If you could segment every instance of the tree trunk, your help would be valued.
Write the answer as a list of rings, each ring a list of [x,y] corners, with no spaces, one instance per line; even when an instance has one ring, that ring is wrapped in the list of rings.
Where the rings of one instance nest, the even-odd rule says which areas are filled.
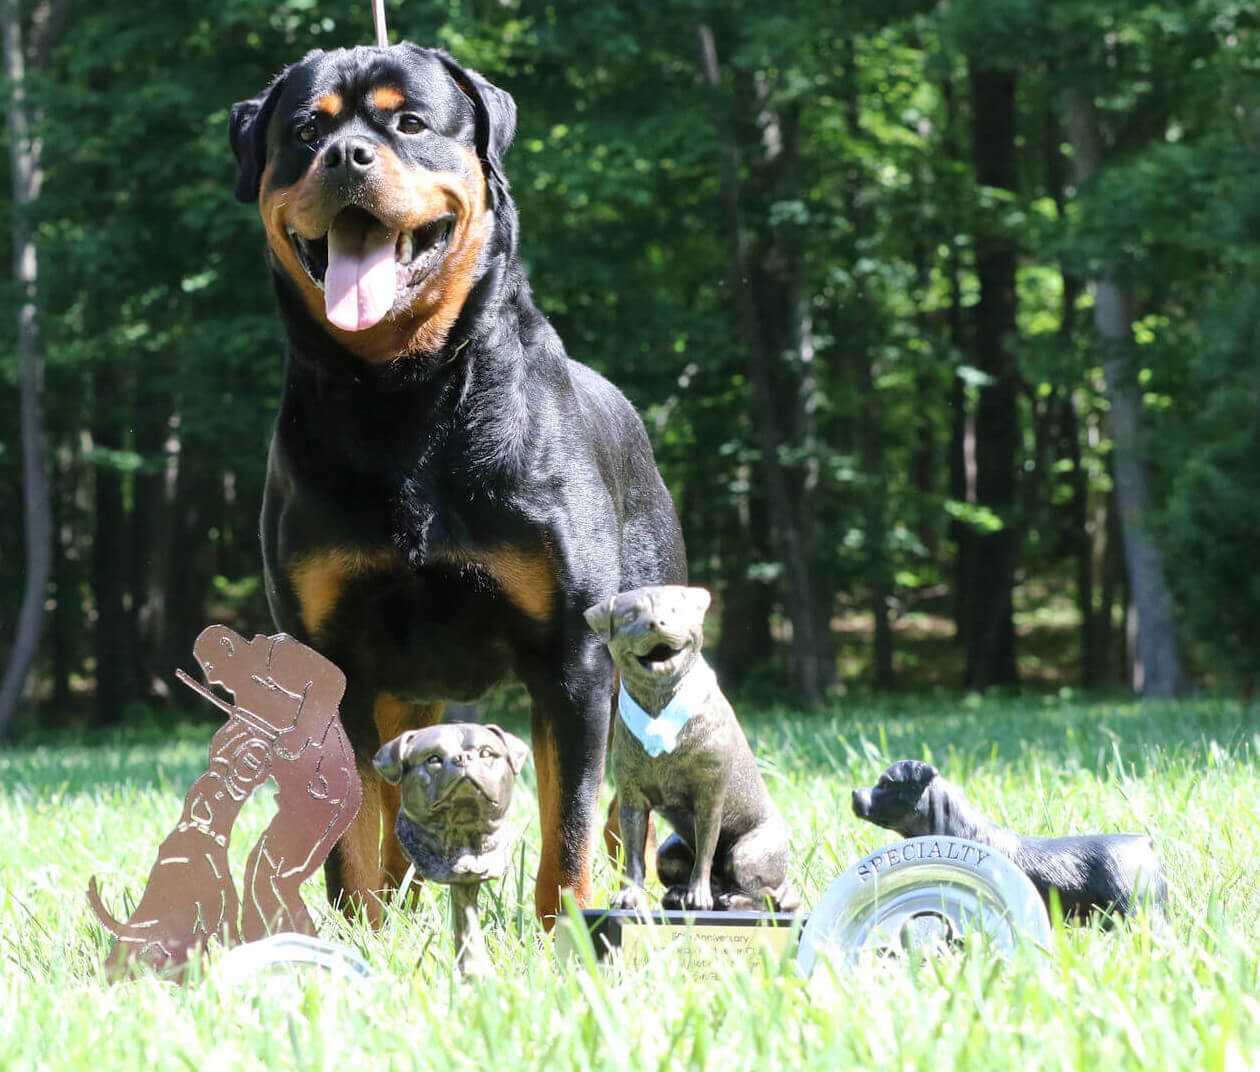
[[[166,679],[171,669],[156,662],[165,648],[167,559],[172,546],[173,496],[178,455],[174,448],[171,411],[172,401],[165,391],[147,389],[142,376],[138,384],[135,429],[135,448],[146,463],[133,479],[133,506],[130,523],[129,588],[131,593],[132,677],[140,694],[151,697],[168,695]]]
[[[1107,269],[1092,285],[1095,301],[1095,319],[1103,353],[1103,369],[1113,445],[1116,498],[1122,530],[1131,609],[1136,618],[1130,683],[1136,692],[1147,698],[1169,698],[1186,693],[1191,688],[1180,661],[1171,595],[1166,584],[1161,550],[1143,529],[1143,517],[1150,493],[1141,457],[1141,394],[1132,376],[1134,300],[1131,292],[1118,285]],[[1104,148],[1092,97],[1078,88],[1065,89],[1066,118],[1078,185],[1087,183],[1104,163]]]
[[[52,561],[50,500],[44,458],[42,405],[43,358],[37,316],[38,262],[34,236],[28,217],[29,207],[38,199],[42,180],[40,141],[31,136],[25,81],[25,61],[17,0],[0,0],[0,18],[6,74],[10,89],[7,113],[14,208],[11,223],[14,276],[18,291],[17,350],[20,367],[23,462],[23,500],[26,547],[26,574],[24,592],[12,651],[0,688],[0,740],[4,739],[21,700],[30,669],[37,652],[44,623],[46,591]]]
[[[883,438],[882,409],[872,378],[869,362],[862,362],[861,395],[865,403],[859,423],[862,442],[860,454],[867,483],[865,490],[866,507],[864,512],[867,572],[873,623],[873,685],[877,690],[888,691],[894,689],[894,650],[891,614],[893,591],[893,567],[888,548],[887,467]]]
[[[873,622],[872,649],[872,683],[877,690],[888,691],[895,687],[893,637],[890,614],[893,594],[893,568],[888,546],[888,488],[886,450],[881,400],[876,385],[877,359],[869,328],[879,314],[872,306],[868,290],[859,274],[855,288],[855,329],[848,335],[860,409],[857,423],[862,474],[865,573]],[[855,145],[862,135],[857,53],[851,37],[843,45],[846,58],[843,69],[841,95],[847,133]],[[856,160],[847,165],[843,190],[844,213],[858,236],[871,233],[877,228],[861,198],[863,176]]]
[[[702,74],[713,101],[713,120],[723,154],[721,185],[731,257],[731,288],[739,314],[753,397],[754,414],[767,497],[777,549],[785,568],[787,612],[792,624],[792,686],[803,700],[814,707],[822,702],[832,669],[825,614],[821,612],[812,570],[809,526],[801,521],[805,502],[794,500],[780,454],[781,447],[789,442],[776,411],[771,354],[758,310],[758,297],[751,282],[748,234],[741,204],[740,175],[741,156],[734,128],[719,103],[720,73],[712,31],[706,23],[697,25]]]
[[[746,507],[740,510],[732,548],[724,549],[723,560],[733,562],[732,576],[723,593],[721,637],[716,661],[720,665],[724,686],[735,691],[746,681],[751,670],[769,661],[773,653],[771,622],[774,606],[774,588],[767,579],[748,575],[748,565],[752,562],[767,562],[773,560],[764,500],[754,492],[746,496]]]
[[[1082,432],[1073,391],[1065,391],[1061,403],[1061,418],[1060,423],[1062,448],[1071,464],[1071,497],[1068,507],[1071,526],[1071,546],[1075,562],[1077,603],[1080,620],[1080,678],[1083,688],[1097,688],[1103,683],[1106,664],[1106,630],[1101,628],[1102,622],[1101,612],[1095,605],[1095,533],[1092,529],[1088,475],[1084,468],[1081,442]]]
[[[975,489],[977,505],[987,508],[1002,521],[996,532],[973,528],[964,536],[974,558],[966,652],[965,687],[976,688],[1017,683],[1012,594],[1020,546],[1020,526],[1016,524],[1017,458],[1020,445],[1017,368],[1009,344],[1016,331],[1016,243],[999,225],[989,234],[983,225],[976,243],[976,267],[981,293],[975,311],[975,351],[977,366],[990,380],[981,387],[975,413]],[[1015,144],[1017,122],[1014,74],[991,68],[971,57],[968,64],[971,86],[974,167],[979,185],[1016,191],[1018,178]]]
[[[126,702],[131,699],[130,622],[126,607],[128,540],[126,508],[124,502],[121,474],[115,465],[98,460],[94,475],[93,589],[97,615],[95,627],[96,680],[94,721],[100,726],[121,722]],[[119,406],[117,378],[111,365],[104,361],[93,372],[94,399],[93,440],[96,447],[116,451],[122,447],[114,412]]]
[[[206,623],[205,617],[213,576],[212,546],[207,536],[216,490],[215,474],[197,471],[185,465],[182,457],[175,483],[173,521],[169,529],[171,545],[166,555],[166,616],[165,643],[158,660],[163,679],[169,682],[177,667],[195,673],[200,673],[191,654],[194,640]]]
[[[1101,629],[1102,617],[1095,605],[1095,542],[1106,538],[1105,531],[1093,531],[1088,475],[1083,466],[1082,437],[1084,433],[1079,414],[1077,392],[1069,387],[1063,391],[1058,406],[1059,456],[1067,459],[1071,466],[1068,514],[1071,529],[1070,546],[1075,565],[1077,606],[1080,619],[1080,682],[1084,688],[1098,688],[1105,679],[1107,630]],[[1058,219],[1065,220],[1067,209],[1065,159],[1062,150],[1062,125],[1049,97],[1044,115],[1045,131],[1043,146],[1047,188],[1055,203]],[[1076,304],[1084,288],[1083,281],[1071,272],[1062,271],[1061,315],[1057,337],[1066,354],[1072,346],[1077,330]]]
[[[60,717],[69,711],[72,702],[71,675],[79,665],[77,637],[83,632],[77,597],[78,568],[73,535],[76,482],[78,475],[69,450],[64,448],[56,452],[51,500],[54,529],[54,560],[52,577],[55,596],[55,607],[51,617],[52,678],[52,710]]]
[[[956,503],[975,504],[974,441],[974,415],[971,411],[965,384],[957,369],[957,358],[966,350],[962,282],[963,267],[960,247],[956,237],[950,238],[946,266],[950,296],[947,314],[948,338],[953,354],[951,362],[952,375],[948,393],[948,407],[950,424],[949,469],[949,497]],[[956,549],[951,588],[951,605],[955,628],[954,641],[966,651],[968,644],[968,632],[973,615],[972,595],[975,589],[975,565],[974,546],[967,523],[954,516],[948,524],[947,537]],[[947,70],[940,86],[945,109],[942,149],[949,161],[961,162],[962,156],[958,136],[959,121],[953,73]],[[951,221],[950,236],[960,235],[965,225],[957,214]]]
[[[1102,679],[1108,683],[1119,683],[1127,679],[1127,601],[1122,527],[1120,523],[1115,490],[1114,459],[1108,459],[1108,472],[1113,486],[1102,499],[1095,521],[1095,558],[1100,590],[1097,639],[1102,649]]]

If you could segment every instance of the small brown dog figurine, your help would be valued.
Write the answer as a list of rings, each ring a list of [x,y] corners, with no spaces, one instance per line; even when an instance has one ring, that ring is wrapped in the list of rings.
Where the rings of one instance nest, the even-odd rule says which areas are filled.
[[[489,974],[489,965],[477,922],[476,907],[480,883],[506,873],[519,830],[506,819],[514,783],[529,754],[527,744],[498,726],[451,722],[405,733],[380,748],[372,763],[388,783],[401,786],[401,805],[395,829],[403,847],[421,877],[450,886],[453,927],[459,967],[464,974]]]
[[[767,907],[792,912],[800,901],[787,881],[788,841],[786,826],[770,798],[744,734],[701,653],[703,619],[711,599],[706,589],[671,585],[647,587],[625,592],[586,610],[586,620],[606,643],[621,677],[612,744],[612,767],[619,797],[619,821],[625,853],[625,885],[612,899],[613,908],[645,909],[645,856],[650,812],[659,811],[675,829],[657,852],[657,874],[667,889],[663,902],[666,908],[753,910]]]
[[[1100,911],[1123,917],[1144,906],[1162,916],[1168,889],[1152,840],[1147,835],[1125,834],[1055,837],[1028,837],[992,823],[968,801],[960,788],[939,775],[935,767],[919,760],[901,760],[887,767],[873,787],[853,789],[852,806],[855,816],[908,837],[936,835],[964,838],[990,847],[1006,856],[1026,873],[1049,908],[1051,889],[1057,890],[1065,918],[1080,920]]]

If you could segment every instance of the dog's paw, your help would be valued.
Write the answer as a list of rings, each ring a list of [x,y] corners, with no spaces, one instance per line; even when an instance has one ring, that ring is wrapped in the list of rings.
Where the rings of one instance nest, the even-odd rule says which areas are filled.
[[[627,885],[615,893],[610,900],[610,907],[617,910],[628,910],[640,913],[646,913],[649,909],[649,904],[646,892],[641,886]]]

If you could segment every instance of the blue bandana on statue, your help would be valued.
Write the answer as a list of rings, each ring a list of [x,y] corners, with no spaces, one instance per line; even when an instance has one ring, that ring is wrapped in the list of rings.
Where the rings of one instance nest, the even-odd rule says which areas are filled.
[[[630,696],[622,682],[618,698],[618,712],[625,726],[652,758],[674,750],[681,732],[690,718],[693,711],[702,704],[716,685],[716,676],[702,657],[698,657],[684,678],[678,691],[658,716],[652,717]]]

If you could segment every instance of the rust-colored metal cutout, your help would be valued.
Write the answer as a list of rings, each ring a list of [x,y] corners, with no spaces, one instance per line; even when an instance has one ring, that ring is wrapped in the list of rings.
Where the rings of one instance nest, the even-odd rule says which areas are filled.
[[[285,634],[256,636],[248,641],[226,626],[212,625],[199,634],[193,650],[208,684],[222,686],[234,695],[232,704],[178,670],[180,679],[224,711],[228,718],[211,740],[208,767],[187,793],[180,821],[161,844],[142,897],[128,920],[121,924],[104,908],[94,877],[88,888],[89,903],[103,926],[117,937],[106,964],[114,975],[139,962],[163,974],[179,975],[191,952],[215,938],[227,944],[254,941],[285,930],[314,936],[316,927],[300,895],[300,885],[317,870],[356,815],[362,802],[362,786],[352,749],[337,714],[346,679],[340,670],[316,651]],[[278,786],[276,814],[247,857],[242,893],[238,894],[227,854],[233,825],[247,798],[271,776]]]

